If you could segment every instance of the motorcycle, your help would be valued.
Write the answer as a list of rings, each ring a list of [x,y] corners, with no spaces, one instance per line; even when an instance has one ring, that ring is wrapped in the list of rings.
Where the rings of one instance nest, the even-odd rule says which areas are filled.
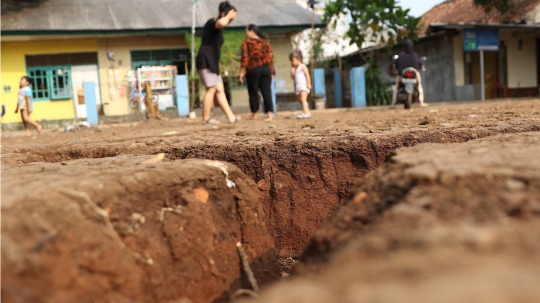
[[[419,98],[420,94],[418,89],[419,85],[418,77],[419,71],[414,68],[410,67],[403,70],[401,74],[401,80],[399,84],[397,95],[397,103],[404,104],[404,109],[410,109],[413,103],[419,102]],[[422,70],[426,70],[423,63],[426,61],[426,57],[421,57],[422,65]],[[393,58],[397,59],[397,55]]]
[[[419,102],[419,95],[417,73],[419,72],[415,69],[410,67],[403,70],[401,77],[401,81],[400,81],[397,95],[397,99],[398,103],[404,104],[405,109],[410,109],[413,102],[414,103]]]

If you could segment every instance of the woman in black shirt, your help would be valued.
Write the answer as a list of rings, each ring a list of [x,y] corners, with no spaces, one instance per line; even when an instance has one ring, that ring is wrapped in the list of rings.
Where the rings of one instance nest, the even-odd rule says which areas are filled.
[[[223,28],[227,26],[236,18],[237,14],[236,10],[228,1],[220,2],[219,9],[219,17],[208,20],[203,29],[201,46],[196,59],[196,66],[201,79],[207,89],[203,99],[203,124],[217,124],[220,122],[210,118],[212,103],[216,99],[231,123],[236,122],[238,118],[232,112],[227,101],[224,89],[223,81],[220,75],[219,64],[221,52],[221,48],[224,42],[223,32]]]

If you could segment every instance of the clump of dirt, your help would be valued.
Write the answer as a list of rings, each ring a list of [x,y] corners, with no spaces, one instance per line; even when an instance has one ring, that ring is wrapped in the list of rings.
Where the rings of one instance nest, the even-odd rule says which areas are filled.
[[[540,133],[527,133],[518,135],[503,135],[461,144],[445,145],[426,144],[398,150],[391,154],[386,164],[369,175],[344,206],[339,209],[316,231],[300,261],[293,270],[294,280],[272,287],[258,302],[392,302],[435,302],[445,297],[446,302],[459,303],[484,301],[495,302],[536,302],[540,294],[540,253],[540,160],[537,156],[540,145]]]
[[[238,289],[251,287],[243,270],[236,244],[241,242],[256,278],[261,286],[279,278],[279,266],[273,240],[268,233],[264,220],[263,210],[255,183],[233,165],[207,160],[189,160],[161,163],[154,157],[132,157],[123,156],[115,158],[84,160],[50,164],[45,163],[23,166],[3,172],[2,199],[2,302],[170,302],[184,298],[194,302],[227,302],[230,294]]]
[[[424,144],[410,148],[391,152],[385,165],[368,176],[345,205],[329,218],[313,236],[302,258],[305,265],[328,257],[330,253],[388,215],[388,210],[400,209],[412,212],[419,212],[443,222],[471,222],[477,224],[496,222],[510,218],[537,218],[540,214],[540,160],[534,155],[540,147],[540,132],[497,136],[476,140],[461,144]],[[419,222],[411,222],[414,227]]]
[[[419,124],[420,125],[427,125],[435,122],[434,119],[431,118],[427,116],[425,116],[421,121]]]

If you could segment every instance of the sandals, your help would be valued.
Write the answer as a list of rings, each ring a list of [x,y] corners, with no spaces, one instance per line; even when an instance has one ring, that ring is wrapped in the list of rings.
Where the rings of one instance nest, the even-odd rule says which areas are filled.
[[[211,118],[207,120],[203,122],[202,121],[202,125],[217,125],[221,123],[220,121],[219,121]]]
[[[211,119],[205,120],[207,121],[202,122],[202,125],[217,125],[221,124],[221,122],[215,119],[209,118]],[[239,116],[235,116],[235,120],[229,123],[233,124],[236,123],[241,120],[241,117]]]
[[[311,118],[311,114],[300,114],[302,115],[298,115],[297,118],[298,119],[309,119]]]
[[[237,123],[237,122],[242,120],[243,119],[239,116],[235,116],[235,120],[229,123],[233,124]]]

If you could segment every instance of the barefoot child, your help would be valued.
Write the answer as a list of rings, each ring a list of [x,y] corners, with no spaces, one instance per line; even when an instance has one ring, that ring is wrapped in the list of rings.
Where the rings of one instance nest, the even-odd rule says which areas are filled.
[[[295,91],[299,101],[302,104],[303,114],[297,116],[298,119],[307,119],[311,118],[311,115],[307,101],[308,95],[311,89],[311,78],[308,69],[306,65],[302,64],[302,56],[300,52],[294,51],[289,56],[291,63],[291,76],[295,82]]]
[[[40,135],[42,127],[36,122],[29,117],[32,112],[32,91],[30,87],[31,78],[27,76],[23,76],[20,81],[20,89],[18,95],[18,100],[17,107],[15,113],[17,114],[20,109],[21,116],[24,126],[26,135],[29,136],[30,132],[28,124],[32,124]]]

